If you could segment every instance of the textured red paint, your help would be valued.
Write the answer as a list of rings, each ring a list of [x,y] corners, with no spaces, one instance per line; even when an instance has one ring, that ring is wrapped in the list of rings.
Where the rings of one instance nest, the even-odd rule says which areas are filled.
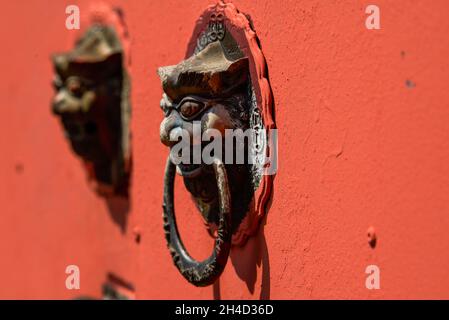
[[[50,53],[67,49],[71,31],[65,29],[65,5],[77,3],[83,13],[92,1],[32,1],[25,2],[2,1],[0,25],[4,61],[0,86],[0,111],[3,124],[0,128],[0,197],[2,221],[0,225],[0,298],[70,298],[81,294],[98,296],[109,271],[135,285],[137,298],[260,298],[449,298],[449,201],[449,126],[448,20],[444,17],[449,8],[447,1],[374,1],[381,9],[381,30],[366,30],[364,25],[366,1],[282,1],[233,1],[239,10],[250,14],[268,64],[279,132],[279,170],[275,179],[272,205],[258,235],[241,248],[234,248],[218,287],[196,288],[186,282],[172,264],[163,236],[161,214],[163,171],[167,150],[159,141],[158,130],[162,114],[158,106],[161,92],[156,67],[176,63],[183,58],[197,18],[212,1],[112,1],[123,9],[131,38],[133,173],[130,210],[124,232],[115,222],[127,204],[117,199],[108,204],[89,189],[79,160],[73,156],[49,107],[52,94]],[[191,253],[198,259],[207,256],[211,248],[211,241],[183,186],[177,184],[177,206],[185,209],[179,216],[180,231]],[[65,266],[76,263],[81,269],[81,291],[65,290]],[[365,267],[371,264],[379,265],[381,272],[381,290],[365,289]],[[376,230],[377,244],[373,250],[367,242],[367,229],[372,226]]]

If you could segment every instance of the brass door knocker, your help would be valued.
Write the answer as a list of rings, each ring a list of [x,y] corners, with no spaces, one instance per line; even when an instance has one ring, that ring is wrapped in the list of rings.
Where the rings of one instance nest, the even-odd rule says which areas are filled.
[[[243,245],[248,237],[256,233],[260,221],[266,211],[266,206],[271,193],[273,173],[267,170],[267,159],[273,152],[267,130],[274,129],[271,92],[266,74],[266,65],[255,34],[246,16],[238,12],[232,4],[221,2],[208,8],[199,19],[185,59],[176,65],[158,68],[164,93],[160,104],[165,116],[160,128],[160,140],[171,149],[165,169],[163,213],[165,235],[174,264],[188,281],[197,286],[206,286],[215,282],[224,270],[232,245]],[[176,172],[182,176],[185,185],[208,226],[209,233],[216,238],[211,256],[203,261],[197,261],[190,256],[183,244],[176,224],[173,187]],[[186,148],[178,148],[181,144],[178,138],[181,133],[187,136],[188,143]],[[236,134],[248,134],[237,144]],[[213,139],[203,139],[204,135],[214,132]],[[195,150],[202,158],[195,163]],[[232,139],[231,149],[223,140]],[[195,137],[195,130],[200,131],[200,138]],[[205,154],[212,149],[207,160]],[[216,139],[221,139],[217,148]]]

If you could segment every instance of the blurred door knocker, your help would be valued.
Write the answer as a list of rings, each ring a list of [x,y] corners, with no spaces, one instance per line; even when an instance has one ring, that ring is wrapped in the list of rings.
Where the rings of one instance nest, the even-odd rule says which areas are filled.
[[[130,87],[129,78],[126,70],[127,40],[126,33],[118,12],[108,8],[102,8],[89,16],[89,26],[86,30],[82,30],[73,50],[69,52],[53,55],[52,60],[55,71],[54,85],[56,93],[52,103],[52,111],[61,121],[65,136],[70,143],[74,153],[81,158],[95,190],[102,196],[119,195],[127,195],[130,169],[130,154],[129,121],[130,116],[129,93]]]
[[[225,139],[229,136],[229,130],[251,133],[239,150],[249,151],[243,163],[235,162],[237,147],[233,147],[232,162],[223,160],[230,151],[223,146],[222,158],[214,155],[213,161],[207,163],[203,160],[174,163],[172,156],[168,158],[165,172],[163,214],[165,234],[174,263],[184,277],[195,286],[206,286],[214,283],[224,270],[232,245],[242,246],[248,237],[256,233],[270,197],[274,171],[267,169],[266,159],[275,152],[270,131],[275,131],[271,89],[268,82],[266,65],[257,37],[247,16],[239,12],[232,4],[220,2],[209,7],[199,19],[188,47],[186,58],[177,65],[158,68],[164,93],[160,104],[165,116],[161,124],[160,135],[161,142],[173,150],[180,141],[172,138],[174,134],[185,131],[192,137],[195,123],[200,124],[201,134],[215,128]],[[197,261],[190,256],[182,242],[177,228],[174,207],[174,181],[176,172],[182,176],[185,185],[206,223],[210,234],[215,237],[215,244],[211,256],[203,261]],[[211,142],[192,138],[190,142],[191,155],[198,149],[204,151]],[[178,155],[182,156],[183,150]]]

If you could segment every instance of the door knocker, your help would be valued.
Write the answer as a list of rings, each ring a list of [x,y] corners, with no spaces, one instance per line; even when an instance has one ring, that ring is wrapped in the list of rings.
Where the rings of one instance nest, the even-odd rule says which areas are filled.
[[[130,169],[130,157],[129,120],[130,116],[129,93],[129,78],[126,70],[127,42],[126,33],[119,19],[119,14],[106,8],[102,13],[97,11],[91,15],[90,27],[85,30],[76,42],[75,48],[70,52],[52,55],[52,59],[55,71],[54,85],[56,93],[52,103],[52,111],[61,121],[65,134],[75,154],[81,158],[95,190],[102,196],[117,195],[127,195]]]
[[[199,19],[188,47],[186,58],[177,65],[158,68],[164,93],[160,104],[165,116],[160,128],[160,138],[162,143],[171,148],[165,171],[163,209],[164,228],[167,242],[174,264],[188,281],[197,286],[206,286],[214,283],[224,270],[232,245],[242,246],[248,237],[256,233],[270,197],[275,169],[275,138],[273,134],[275,127],[272,108],[272,95],[267,76],[266,64],[255,33],[248,18],[229,3],[220,2],[209,7]],[[181,240],[176,224],[173,189],[176,172],[182,176],[185,185],[207,225],[209,232],[216,240],[211,256],[203,261],[197,261],[189,255]],[[184,132],[189,143],[187,147],[179,148]],[[214,132],[213,139],[203,139],[210,132]],[[195,137],[195,130],[200,132],[200,138]],[[238,162],[239,152],[244,154]],[[221,144],[214,144],[220,138]],[[229,138],[232,147],[228,148]]]

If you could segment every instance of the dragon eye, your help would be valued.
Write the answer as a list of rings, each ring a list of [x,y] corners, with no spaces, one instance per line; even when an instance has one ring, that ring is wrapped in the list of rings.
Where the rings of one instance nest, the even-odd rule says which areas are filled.
[[[195,116],[203,110],[204,104],[200,102],[192,101],[185,101],[181,106],[179,110],[182,117],[189,119]]]
[[[76,77],[69,77],[66,82],[66,86],[69,92],[72,94],[77,96],[81,94],[81,87],[82,87],[80,79],[79,79]]]

